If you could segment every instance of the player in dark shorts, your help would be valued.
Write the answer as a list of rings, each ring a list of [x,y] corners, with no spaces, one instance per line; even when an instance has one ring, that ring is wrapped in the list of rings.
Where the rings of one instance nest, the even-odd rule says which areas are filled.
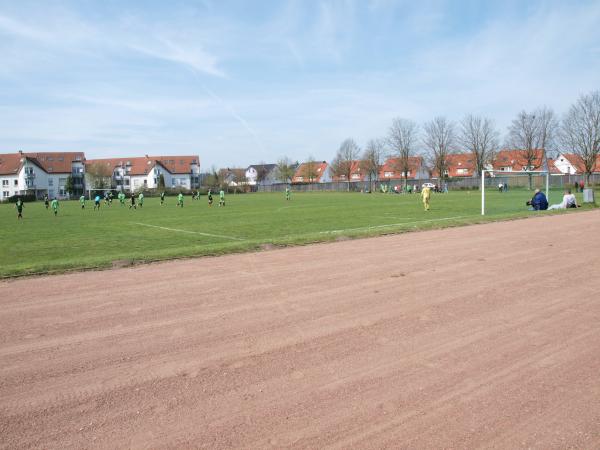
[[[48,209],[49,209],[49,198],[47,194],[44,195],[44,200],[45,208]]]
[[[17,210],[18,215],[17,216],[18,219],[23,219],[22,212],[24,205],[22,200],[20,199],[22,198],[18,198],[16,202],[15,206]]]
[[[165,192],[163,192],[165,191],[161,192],[160,197],[160,205],[162,206],[164,204],[165,198]]]
[[[135,194],[132,193],[131,196],[131,202],[129,208],[130,210],[133,206],[134,209],[137,209],[136,204],[135,198]]]
[[[210,189],[208,192],[208,203],[209,207],[212,206],[213,202],[212,192]]]

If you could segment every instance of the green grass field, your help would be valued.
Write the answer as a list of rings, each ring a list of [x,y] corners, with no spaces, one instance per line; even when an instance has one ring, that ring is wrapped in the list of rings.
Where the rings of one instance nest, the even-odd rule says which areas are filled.
[[[188,196],[183,209],[175,207],[176,198],[168,198],[165,206],[161,207],[157,198],[146,198],[143,209],[131,210],[114,202],[110,208],[103,205],[100,212],[93,211],[93,203],[87,200],[85,210],[81,210],[78,201],[61,202],[57,218],[41,202],[25,204],[24,220],[17,221],[14,204],[0,204],[0,224],[2,231],[0,277],[78,269],[110,267],[116,262],[120,264],[202,255],[212,255],[258,249],[268,244],[289,245],[332,240],[342,237],[368,236],[473,223],[541,214],[527,211],[524,203],[532,194],[527,190],[514,190],[503,195],[491,190],[487,199],[488,213],[484,219],[480,214],[480,195],[478,191],[451,192],[447,194],[433,194],[431,211],[424,212],[418,195],[339,193],[293,193],[291,201],[286,201],[283,193],[263,194],[227,195],[227,207],[208,207],[206,196],[195,202]],[[562,196],[561,191],[552,191],[550,201],[557,203]]]

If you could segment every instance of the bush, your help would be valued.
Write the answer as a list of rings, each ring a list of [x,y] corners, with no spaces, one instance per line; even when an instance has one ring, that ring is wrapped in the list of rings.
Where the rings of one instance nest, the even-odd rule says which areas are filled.
[[[27,195],[14,195],[8,198],[8,202],[11,203],[16,203],[17,199],[20,198],[24,202],[35,202],[37,199],[35,195],[33,194],[29,194]]]

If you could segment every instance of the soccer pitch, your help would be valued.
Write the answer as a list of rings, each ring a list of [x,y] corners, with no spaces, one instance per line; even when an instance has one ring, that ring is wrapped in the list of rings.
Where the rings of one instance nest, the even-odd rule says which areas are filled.
[[[373,236],[381,234],[442,227],[542,214],[526,211],[525,202],[531,195],[531,191],[515,190],[503,194],[490,190],[486,195],[486,217],[480,215],[481,197],[479,191],[460,191],[432,195],[430,212],[424,212],[419,195],[340,193],[292,193],[292,201],[286,201],[284,193],[228,194],[226,207],[218,207],[218,195],[212,207],[208,207],[206,195],[195,201],[186,196],[184,208],[178,208],[174,197],[167,198],[165,205],[161,207],[158,198],[146,198],[143,207],[133,211],[114,200],[111,208],[102,204],[100,211],[93,211],[93,202],[87,200],[85,210],[81,210],[79,201],[61,201],[57,218],[39,202],[25,204],[23,221],[17,221],[14,204],[0,204],[0,223],[3,234],[0,244],[0,277],[67,270],[110,267],[115,264],[204,255],[214,255],[258,249],[266,245],[290,245],[333,240],[343,237]],[[551,191],[551,202],[559,202],[562,191]]]

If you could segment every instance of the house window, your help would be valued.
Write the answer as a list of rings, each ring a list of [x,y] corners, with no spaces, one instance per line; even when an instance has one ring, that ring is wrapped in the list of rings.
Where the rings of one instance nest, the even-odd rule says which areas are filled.
[[[393,176],[393,172],[387,171],[389,172],[384,172],[384,177],[391,177]]]
[[[48,186],[53,186],[53,181],[55,181],[51,178],[49,178],[48,181]]]
[[[5,197],[9,197],[9,191],[3,191],[3,196]]]
[[[3,180],[2,183],[3,186],[8,186],[9,184],[9,180]]]
[[[14,186],[18,186],[18,179],[14,179]]]

